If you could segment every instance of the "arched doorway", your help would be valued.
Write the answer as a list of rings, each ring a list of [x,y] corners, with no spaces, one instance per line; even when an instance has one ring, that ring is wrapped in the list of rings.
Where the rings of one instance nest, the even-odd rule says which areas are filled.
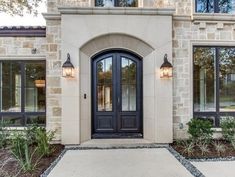
[[[142,137],[143,127],[142,112],[143,114],[142,95],[142,61],[140,57],[132,53],[120,50],[113,50],[107,52],[107,51],[93,57],[92,58],[92,79],[91,77],[92,85],[92,134],[92,138],[135,138]]]

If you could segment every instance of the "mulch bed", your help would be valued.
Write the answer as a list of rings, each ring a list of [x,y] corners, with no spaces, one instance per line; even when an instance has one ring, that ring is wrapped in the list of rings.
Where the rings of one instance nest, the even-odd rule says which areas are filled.
[[[208,149],[209,147],[209,152],[203,155],[202,154],[200,149],[198,148],[200,147],[195,146],[192,154],[188,154],[185,152],[185,148],[181,145],[180,145],[175,142],[171,144],[171,147],[177,151],[179,153],[186,158],[193,159],[200,159],[204,158],[208,159],[213,158],[224,158],[235,157],[235,150],[229,142],[223,140],[219,140],[219,142],[223,144],[224,145],[226,150],[219,155],[215,148],[213,144],[213,142],[209,144]],[[218,140],[216,141],[218,142]]]
[[[54,150],[50,157],[44,157],[41,159],[40,159],[39,163],[34,171],[29,173],[24,173],[21,169],[18,163],[18,162],[11,153],[10,149],[0,149],[0,177],[12,177],[17,175],[17,177],[39,177],[50,165],[56,158],[60,155],[64,148],[64,146],[62,145],[56,144],[58,145],[52,145],[54,149]],[[4,162],[4,166],[3,164]]]

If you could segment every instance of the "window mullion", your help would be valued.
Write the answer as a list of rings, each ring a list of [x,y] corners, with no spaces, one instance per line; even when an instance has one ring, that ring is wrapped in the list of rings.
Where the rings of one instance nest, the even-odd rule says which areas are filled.
[[[219,64],[220,66],[219,59],[219,48],[217,47],[215,48],[216,52],[216,62],[215,60],[216,64],[216,110],[215,125],[218,126],[219,126],[219,119],[220,113],[219,115],[220,109],[220,91],[219,93],[220,87],[220,81],[219,74],[220,76],[220,71]]]
[[[21,67],[21,112],[23,117],[22,122],[24,126],[25,124],[25,63],[23,62],[22,61],[20,65]]]
[[[0,60],[0,113],[2,110],[2,101],[3,103],[2,98],[2,94],[3,90],[2,85],[2,76],[3,78],[2,69],[2,63]],[[1,122],[1,118],[0,116],[0,120]]]
[[[219,13],[219,0],[214,0],[214,13]]]
[[[115,7],[119,7],[119,0],[114,0],[114,5]]]

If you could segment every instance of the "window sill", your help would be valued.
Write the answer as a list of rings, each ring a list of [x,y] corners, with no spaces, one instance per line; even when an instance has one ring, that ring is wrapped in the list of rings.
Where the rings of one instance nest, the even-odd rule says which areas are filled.
[[[192,20],[195,21],[228,21],[235,22],[235,14],[231,14],[217,13],[194,13],[192,17]]]
[[[222,129],[220,128],[212,128],[213,132],[217,133],[222,132]]]
[[[174,14],[175,10],[174,8],[146,8],[128,7],[112,7],[108,8],[106,7],[67,7],[61,6],[63,7],[58,7],[59,12],[62,14],[71,14],[90,15],[170,15],[172,16]]]
[[[6,127],[6,130],[13,131],[21,131],[26,129],[28,127]]]
[[[23,126],[19,127],[15,127],[11,126],[13,127],[6,127],[6,130],[13,131],[22,131],[27,129],[29,127]],[[45,125],[39,125],[39,127],[45,127]]]

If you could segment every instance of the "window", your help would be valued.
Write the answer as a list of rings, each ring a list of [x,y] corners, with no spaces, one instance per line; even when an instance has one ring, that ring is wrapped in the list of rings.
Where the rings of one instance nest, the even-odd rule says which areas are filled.
[[[208,117],[213,119],[215,126],[219,126],[220,119],[227,116],[235,116],[235,60],[235,47],[194,47],[193,52],[194,69],[193,70],[193,89],[194,117]]]
[[[46,118],[46,114],[45,79],[45,61],[0,61],[0,120],[9,122],[11,126],[23,126],[34,123],[41,124],[45,124]]]
[[[195,5],[197,14],[198,13],[234,13],[235,11],[235,0],[196,0]]]
[[[115,7],[113,6],[118,7],[138,7],[138,0],[96,0],[95,2],[95,6],[108,7]]]

